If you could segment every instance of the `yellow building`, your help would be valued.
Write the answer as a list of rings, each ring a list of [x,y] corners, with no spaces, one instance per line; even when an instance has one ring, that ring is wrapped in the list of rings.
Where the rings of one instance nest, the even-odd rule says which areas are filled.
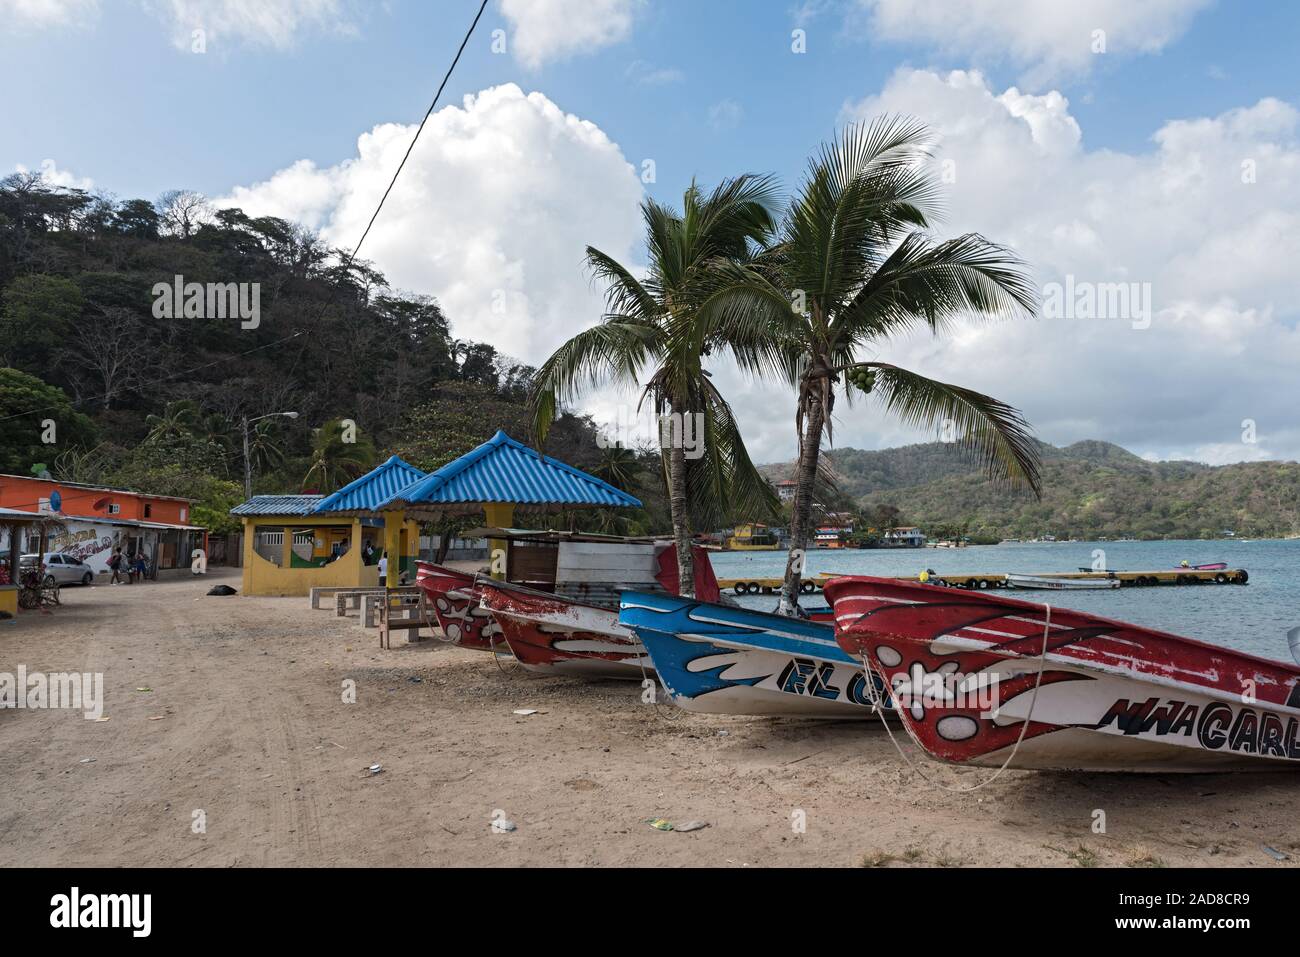
[[[732,536],[727,539],[727,548],[734,550],[751,550],[768,551],[779,550],[781,546],[776,536],[767,525],[759,523],[753,523],[736,526]]]
[[[259,495],[231,510],[243,523],[243,594],[252,595],[292,596],[309,594],[312,587],[333,586],[375,587],[379,585],[378,560],[385,547],[385,520],[314,512],[325,497],[318,495]],[[395,571],[406,571],[412,580],[419,544],[419,526],[410,520],[401,522],[396,551],[400,557]]]

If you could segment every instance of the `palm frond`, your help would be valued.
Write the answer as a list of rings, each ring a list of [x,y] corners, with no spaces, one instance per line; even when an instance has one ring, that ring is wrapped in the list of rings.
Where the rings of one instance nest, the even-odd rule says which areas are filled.
[[[863,364],[877,371],[874,393],[883,403],[886,411],[898,416],[904,423],[918,427],[947,427],[957,447],[983,464],[990,478],[1014,485],[1027,485],[1036,495],[1041,496],[1040,450],[1027,422],[1017,409],[999,400],[972,390],[937,381],[888,363],[872,362]]]
[[[836,317],[834,335],[842,347],[905,331],[914,324],[923,323],[936,333],[958,317],[1029,317],[1037,312],[1038,294],[1025,265],[1015,252],[972,232],[937,244],[923,233],[914,232],[905,237]]]

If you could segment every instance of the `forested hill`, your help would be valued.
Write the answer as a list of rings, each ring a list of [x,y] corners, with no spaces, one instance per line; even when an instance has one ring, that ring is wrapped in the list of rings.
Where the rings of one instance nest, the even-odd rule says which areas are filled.
[[[363,261],[345,268],[346,256],[300,225],[271,217],[251,217],[236,209],[217,210],[193,192],[171,192],[156,200],[124,200],[53,186],[36,175],[16,174],[0,181],[0,472],[27,475],[42,464],[61,480],[110,484],[199,498],[205,505],[195,516],[213,527],[229,523],[224,511],[242,498],[242,418],[294,410],[298,418],[266,418],[252,429],[255,492],[331,491],[395,450],[425,469],[437,467],[503,427],[527,441],[526,394],[534,372],[485,344],[455,339],[437,300],[392,289],[378,271]],[[183,283],[257,284],[258,317],[188,318],[186,302],[165,302],[156,286]],[[601,455],[589,420],[566,415],[555,425],[545,451],[581,467],[599,468]],[[355,422],[357,442],[342,441],[341,419]],[[45,419],[56,422],[54,443],[42,442]],[[632,491],[653,500],[654,487]],[[252,306],[252,285],[241,304]]]
[[[830,452],[840,494],[862,510],[881,505],[896,506],[905,522],[932,528],[965,529],[972,535],[1029,538],[1050,534],[1059,537],[1211,538],[1231,529],[1239,536],[1260,537],[1300,534],[1300,466],[1293,462],[1263,462],[1216,466],[1184,461],[1149,462],[1111,443],[1084,440],[1063,448],[1042,444],[1043,498],[1039,502],[1030,492],[1008,490],[991,483],[950,445],[931,443],[877,451],[842,448]],[[791,463],[763,467],[772,478],[784,478],[792,473]]]

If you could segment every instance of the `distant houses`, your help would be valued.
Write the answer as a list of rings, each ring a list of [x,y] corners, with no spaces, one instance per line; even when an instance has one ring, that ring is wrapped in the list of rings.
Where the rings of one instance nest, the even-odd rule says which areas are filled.
[[[896,547],[924,547],[926,543],[926,538],[919,528],[915,526],[903,526],[889,529],[885,532],[884,542],[887,546]]]

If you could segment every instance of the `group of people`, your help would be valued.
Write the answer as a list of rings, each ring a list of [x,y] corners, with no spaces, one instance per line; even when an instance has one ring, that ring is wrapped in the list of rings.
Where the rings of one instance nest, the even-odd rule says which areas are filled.
[[[148,570],[148,564],[143,548],[130,556],[124,555],[120,546],[114,548],[107,565],[111,572],[110,584],[114,585],[123,583],[134,584],[138,579],[142,581],[147,578]]]

